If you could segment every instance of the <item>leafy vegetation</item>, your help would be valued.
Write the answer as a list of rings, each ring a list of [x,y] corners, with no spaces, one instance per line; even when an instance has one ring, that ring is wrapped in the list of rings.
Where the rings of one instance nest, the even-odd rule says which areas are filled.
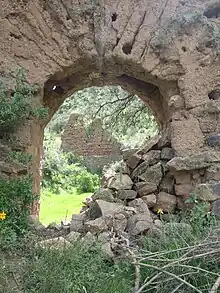
[[[140,146],[145,141],[147,137],[150,137],[156,133],[158,129],[158,127],[154,117],[144,103],[135,95],[130,95],[119,87],[113,86],[106,86],[101,88],[97,87],[91,87],[77,92],[63,103],[63,104],[54,116],[48,127],[50,131],[60,134],[64,128],[72,112],[76,112],[83,115],[85,124],[87,125],[89,134],[89,126],[95,119],[100,118],[103,123],[103,127],[109,131],[112,135],[116,139],[127,147],[131,147]]]
[[[37,87],[35,85],[31,85],[26,82],[26,77],[25,73],[22,69],[16,70],[16,84],[14,90],[10,92],[8,88],[2,83],[0,83],[0,133],[6,135],[12,132],[23,122],[25,118],[31,117],[37,117],[43,120],[47,115],[47,109],[42,107],[38,108],[33,108],[32,104],[34,95],[37,91]]]
[[[99,177],[97,174],[93,174],[87,171],[86,167],[83,167],[81,158],[75,156],[69,153],[64,153],[60,148],[60,143],[59,138],[49,135],[48,139],[45,141],[44,156],[43,173],[44,175],[42,185],[43,188],[46,188],[56,194],[58,194],[64,190],[71,192],[73,188],[77,188],[78,193],[93,192],[98,188],[99,184]]]
[[[30,212],[30,206],[35,198],[37,197],[32,194],[32,179],[28,177],[19,178],[13,179],[7,181],[0,178],[0,201],[1,213],[3,210],[6,214],[6,219],[0,222],[0,248],[7,249],[13,248],[15,245],[19,245],[18,241],[17,241],[20,236],[23,235],[28,228],[28,216]]]
[[[20,238],[24,235],[28,228],[28,218],[30,211],[30,206],[37,197],[32,191],[33,182],[31,177],[27,176],[22,176],[19,178],[12,178],[9,180],[5,180],[0,177],[0,212],[2,216],[0,223],[0,248],[9,250],[20,246]],[[23,69],[17,70],[15,75],[16,83],[12,92],[2,82],[0,85],[0,130],[1,138],[9,137],[26,118],[35,117],[42,119],[46,117],[47,113],[47,109],[43,108],[34,108],[32,104],[34,96],[37,91],[37,87],[27,83],[25,74]],[[27,164],[32,160],[31,156],[19,151],[13,151],[8,154],[7,160],[13,164],[13,162]]]

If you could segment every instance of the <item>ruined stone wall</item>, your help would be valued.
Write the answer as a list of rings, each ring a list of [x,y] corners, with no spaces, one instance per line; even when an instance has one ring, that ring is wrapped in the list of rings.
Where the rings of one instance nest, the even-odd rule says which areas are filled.
[[[72,152],[77,155],[82,156],[107,156],[120,154],[120,144],[116,140],[111,137],[111,134],[106,131],[102,128],[102,124],[100,120],[94,121],[87,129],[83,121],[83,117],[81,115],[73,113],[70,117],[68,122],[61,137],[62,142],[61,147],[64,151],[68,151]]]
[[[68,122],[61,137],[62,142],[61,147],[64,151],[72,152],[74,154],[83,157],[85,165],[91,170],[99,170],[113,162],[121,159],[120,148],[120,144],[116,140],[112,138],[110,133],[109,133],[103,129],[101,120],[97,119],[87,129],[84,123],[83,118],[81,115],[73,113],[70,117]]]
[[[46,106],[49,110],[48,120],[44,121],[29,117],[15,134],[17,140],[10,148],[17,150],[25,150],[34,156],[32,171],[35,180],[34,192],[39,193],[40,174],[39,169],[42,150],[44,128],[53,115],[65,99],[77,90],[90,86],[119,85],[129,92],[137,94],[152,110],[163,131],[169,128],[171,147],[177,160],[191,156],[195,162],[194,170],[202,157],[212,160],[212,167],[220,162],[212,156],[207,158],[207,153],[219,152],[218,147],[220,128],[220,107],[219,92],[220,88],[219,61],[220,42],[219,19],[215,9],[220,4],[215,0],[194,0],[188,1],[178,0],[164,1],[132,0],[80,1],[72,0],[62,1],[50,0],[46,1],[36,0],[25,1],[25,6],[19,1],[4,0],[1,6],[0,15],[0,71],[2,80],[13,89],[14,76],[10,71],[21,65],[27,72],[29,83],[38,83],[39,89],[33,103],[37,106]],[[39,207],[37,202],[32,213],[38,213]],[[204,181],[209,177],[201,175]],[[192,172],[186,168],[186,173]],[[0,165],[4,165],[3,159]]]

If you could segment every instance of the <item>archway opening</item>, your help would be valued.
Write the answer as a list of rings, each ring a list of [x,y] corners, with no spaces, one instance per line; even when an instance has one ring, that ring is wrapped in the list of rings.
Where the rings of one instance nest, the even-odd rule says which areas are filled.
[[[45,128],[44,133],[44,148],[42,162],[41,201],[40,214],[41,223],[48,224],[52,222],[69,221],[73,213],[79,213],[83,206],[83,200],[90,197],[94,191],[100,188],[101,180],[104,173],[110,170],[113,172],[120,167],[122,160],[122,154],[123,150],[139,149],[149,139],[159,131],[159,125],[151,111],[147,106],[139,97],[124,90],[119,86],[111,86],[107,85],[102,87],[90,87],[76,92],[65,100],[52,117],[50,121]],[[56,94],[60,94],[60,85],[54,85],[52,89]]]

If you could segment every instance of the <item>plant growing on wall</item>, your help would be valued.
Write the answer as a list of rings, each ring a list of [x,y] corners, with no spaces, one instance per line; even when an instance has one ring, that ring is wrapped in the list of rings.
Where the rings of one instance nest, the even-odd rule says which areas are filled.
[[[9,91],[5,85],[0,79],[0,132],[1,136],[7,135],[15,131],[15,130],[26,118],[35,117],[42,119],[46,118],[47,114],[47,109],[42,107],[36,108],[32,107],[33,98],[37,91],[37,86],[28,84],[26,80],[26,75],[23,69],[18,69],[15,74],[16,76],[16,81],[15,86],[13,91]]]
[[[5,180],[0,174],[0,249],[8,249],[16,247],[20,245],[20,237],[25,234],[28,228],[28,217],[30,212],[30,208],[33,202],[38,197],[32,193],[32,177],[26,174],[16,178],[10,178],[9,180]],[[15,75],[16,79],[15,85],[13,90],[9,90],[7,86],[2,82],[0,84],[0,134],[1,138],[8,138],[8,136],[13,143],[13,136],[10,135],[17,130],[15,129],[27,119],[30,119],[36,117],[43,120],[47,114],[47,109],[42,107],[38,108],[33,108],[33,100],[37,90],[36,86],[27,83],[24,70],[21,69],[17,70]],[[10,151],[5,161],[9,166],[15,164],[15,166],[21,164],[22,168],[29,165],[32,159],[31,155],[21,152]]]

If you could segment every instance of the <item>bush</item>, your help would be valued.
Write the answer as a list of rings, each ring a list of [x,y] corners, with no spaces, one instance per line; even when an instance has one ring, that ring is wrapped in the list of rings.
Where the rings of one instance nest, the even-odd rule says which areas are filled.
[[[32,192],[32,179],[29,177],[19,178],[13,179],[6,181],[0,178],[0,212],[6,212],[6,218],[0,221],[0,247],[4,249],[8,249],[18,244],[16,243],[17,237],[24,234],[28,228],[28,218],[30,211],[30,206],[36,198]]]
[[[81,165],[82,159],[73,155],[70,153],[66,153],[60,150],[59,142],[55,136],[46,134],[45,152],[43,168],[43,172],[44,176],[42,184],[43,187],[48,189],[55,193],[60,193],[61,190],[71,191],[73,188],[77,187],[78,192],[93,192],[98,187],[99,183],[99,179],[98,175],[90,173],[85,167]]]
[[[22,69],[18,69],[16,73],[16,84],[14,90],[10,93],[3,83],[0,82],[0,133],[4,135],[8,135],[8,134],[13,132],[26,118],[33,116],[38,118],[43,119],[47,116],[47,109],[42,107],[38,108],[34,108],[30,105],[37,90],[37,87],[33,85],[28,84],[26,81],[26,77],[25,73]]]

